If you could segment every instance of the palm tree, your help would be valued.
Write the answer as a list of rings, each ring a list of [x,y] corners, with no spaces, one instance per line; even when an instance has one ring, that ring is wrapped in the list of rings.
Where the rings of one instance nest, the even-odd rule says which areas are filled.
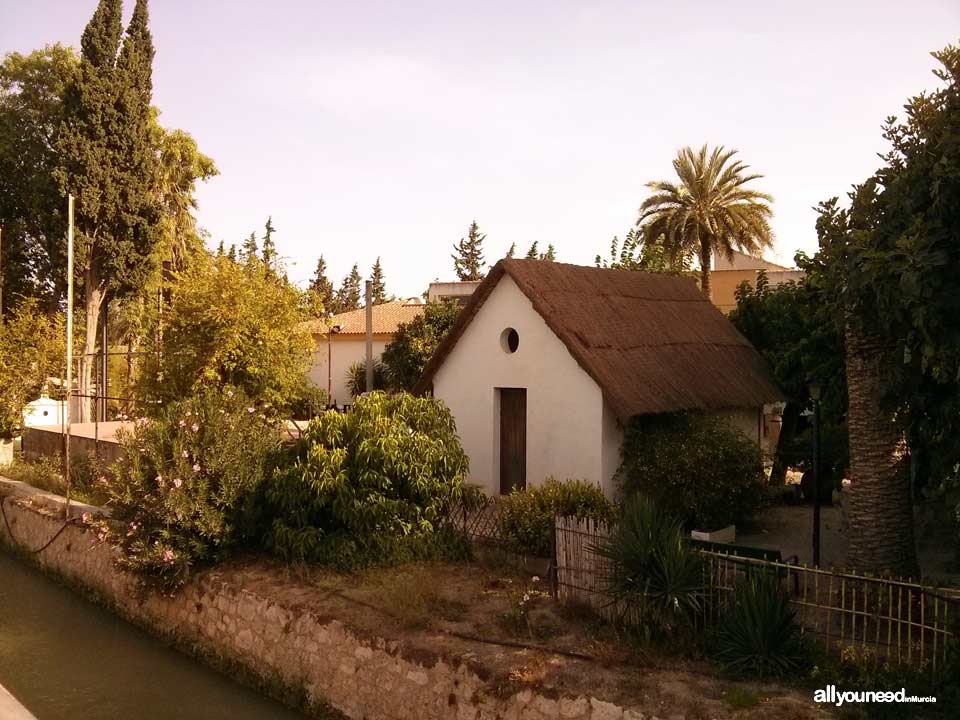
[[[724,253],[731,261],[735,249],[755,256],[773,244],[773,233],[770,225],[772,196],[746,187],[747,183],[762,177],[758,174],[747,174],[748,166],[739,160],[733,159],[737,152],[720,146],[709,152],[706,144],[697,151],[687,147],[680,150],[672,164],[681,182],[657,181],[646,184],[653,194],[641,204],[637,225],[642,229],[645,245],[661,244],[674,262],[695,255],[700,258],[701,290],[710,297],[711,258],[714,251]]]

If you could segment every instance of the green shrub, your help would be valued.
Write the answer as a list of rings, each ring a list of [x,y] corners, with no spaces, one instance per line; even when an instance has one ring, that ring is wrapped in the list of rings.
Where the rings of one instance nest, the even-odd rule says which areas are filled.
[[[741,676],[762,679],[785,676],[794,671],[802,664],[805,654],[794,612],[775,572],[749,572],[735,584],[730,602],[713,633],[712,642],[714,657],[729,671]]]
[[[105,483],[113,516],[123,527],[108,534],[120,551],[119,566],[140,574],[145,583],[172,590],[186,580],[195,564],[220,560],[233,548],[257,536],[262,485],[279,437],[277,422],[252,405],[240,391],[210,389],[190,398],[166,405],[154,420],[138,420],[133,431],[117,433],[127,452],[115,468],[115,477]]]
[[[689,630],[702,609],[704,592],[703,567],[700,556],[690,549],[678,521],[663,511],[645,496],[634,496],[625,503],[620,517],[607,538],[594,548],[595,552],[607,561],[607,569],[602,579],[609,594],[625,611],[633,611],[640,620],[640,627],[649,637],[674,635]]]
[[[327,393],[324,389],[305,383],[294,391],[288,400],[287,405],[289,415],[295,419],[309,419],[315,417],[326,409],[328,402]]]
[[[543,485],[523,490],[516,490],[501,499],[501,512],[499,520],[500,536],[515,553],[549,558],[552,550],[552,530],[557,515],[582,517],[605,521],[612,520],[613,506],[605,497],[601,488],[595,484],[579,480],[559,481],[551,477]]]
[[[345,569],[378,563],[434,557],[448,550],[448,536],[440,531],[450,505],[464,494],[463,481],[469,462],[460,445],[451,413],[438,401],[404,394],[392,395],[376,392],[359,398],[350,412],[327,411],[311,422],[302,439],[278,467],[268,485],[267,496],[273,521],[267,537],[267,545],[282,557],[297,561],[314,560]]]
[[[695,413],[679,413],[669,415],[637,417],[632,421],[625,435],[622,451],[622,464],[618,471],[618,480],[625,495],[640,493],[650,498],[664,511],[680,519],[685,527],[706,530],[715,530],[748,517],[761,502],[763,476],[760,452],[756,444],[722,419]]]

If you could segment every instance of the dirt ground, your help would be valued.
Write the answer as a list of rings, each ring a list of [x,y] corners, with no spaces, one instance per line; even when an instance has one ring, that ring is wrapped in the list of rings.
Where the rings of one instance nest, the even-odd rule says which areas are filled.
[[[289,567],[261,557],[246,557],[220,566],[212,572],[261,596],[343,622],[361,636],[400,640],[404,653],[430,664],[438,658],[462,658],[487,680],[493,691],[507,695],[527,687],[548,687],[564,695],[591,695],[640,709],[649,718],[699,720],[718,718],[813,718],[827,716],[812,703],[812,693],[772,684],[730,682],[705,662],[681,659],[674,653],[644,651],[588,615],[563,609],[549,597],[544,581],[490,564],[417,564],[348,576],[310,567]],[[517,611],[525,593],[529,596],[526,616]]]
[[[764,508],[754,519],[750,526],[737,533],[737,544],[780,550],[784,559],[797,558],[800,563],[812,564],[813,506],[805,503],[796,505],[776,504]],[[939,584],[955,586],[960,584],[960,570],[957,565],[951,525],[928,512],[920,516],[917,523],[917,549],[923,577]],[[821,508],[821,563],[823,567],[844,568],[848,549],[847,528],[841,501]]]

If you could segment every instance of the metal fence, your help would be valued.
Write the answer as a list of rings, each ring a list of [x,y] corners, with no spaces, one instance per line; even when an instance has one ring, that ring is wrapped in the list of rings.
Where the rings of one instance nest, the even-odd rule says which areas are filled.
[[[915,666],[936,665],[944,662],[950,643],[957,641],[957,628],[960,621],[960,591],[929,587],[901,579],[878,578],[847,572],[838,572],[789,563],[738,556],[732,553],[697,550],[704,560],[704,596],[702,623],[706,627],[719,619],[737,581],[748,572],[759,570],[769,572],[780,578],[803,632],[817,638],[829,650],[838,654],[846,648],[855,648],[868,659]],[[610,568],[593,549],[609,536],[609,528],[601,522],[559,516],[556,520],[556,582],[558,597],[561,601],[588,605],[602,615],[629,623],[635,620],[637,614],[614,603],[603,587]]]

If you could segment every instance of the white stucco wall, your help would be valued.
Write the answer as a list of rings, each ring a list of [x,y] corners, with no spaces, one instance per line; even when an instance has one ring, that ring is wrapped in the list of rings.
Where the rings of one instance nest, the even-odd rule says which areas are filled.
[[[364,362],[366,357],[365,340],[362,335],[355,339],[350,336],[345,338],[336,338],[331,344],[332,374],[331,378],[332,392],[331,400],[339,405],[349,404],[354,401],[346,385],[346,372],[350,365],[357,362]],[[308,368],[308,380],[313,384],[326,390],[328,385],[327,366],[327,344],[325,336],[318,336],[317,349],[311,354],[311,362]],[[379,359],[389,340],[373,338],[373,354],[375,359]]]
[[[559,479],[585,479],[607,488],[619,454],[620,440],[611,415],[605,416],[601,391],[550,329],[508,275],[504,275],[434,377],[434,396],[444,401],[454,414],[461,439],[471,463],[469,481],[484,488],[490,495],[499,493],[499,412],[496,388],[527,388],[527,454],[526,475],[528,488],[540,484],[551,475]],[[517,329],[520,344],[514,354],[502,350],[500,336],[506,327]]]
[[[763,434],[762,415],[762,407],[755,408],[740,408],[717,411],[715,415],[725,420],[747,437],[762,447]]]

